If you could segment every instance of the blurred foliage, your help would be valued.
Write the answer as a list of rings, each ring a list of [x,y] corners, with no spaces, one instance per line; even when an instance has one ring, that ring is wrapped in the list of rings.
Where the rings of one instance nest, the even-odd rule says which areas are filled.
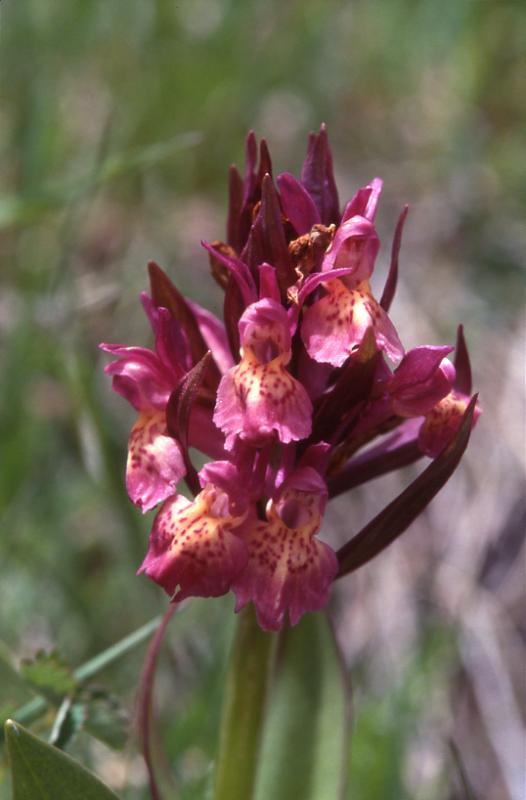
[[[335,0],[154,0],[143,2],[4,0],[0,10],[0,331],[1,341],[0,470],[2,646],[0,707],[6,712],[31,696],[8,666],[41,650],[56,650],[76,666],[156,615],[166,604],[158,589],[133,575],[143,556],[149,522],[130,506],[122,485],[125,445],[131,415],[120,400],[111,396],[97,348],[99,340],[144,342],[146,328],[135,299],[146,282],[144,264],[151,257],[168,266],[182,290],[214,309],[218,303],[198,241],[223,235],[227,164],[242,161],[243,141],[248,127],[268,137],[278,168],[298,171],[306,132],[326,120],[335,151],[337,174],[345,191],[379,173],[386,179],[385,218],[392,224],[403,201],[413,203],[414,258],[407,266],[408,284],[425,272],[429,314],[437,305],[432,274],[441,271],[465,291],[441,306],[442,331],[451,338],[457,308],[482,336],[510,335],[521,303],[520,272],[524,257],[522,218],[526,196],[523,153],[525,73],[520,61],[526,39],[526,16],[522,3],[475,0],[357,0],[348,3]],[[232,599],[192,602],[174,620],[158,678],[160,735],[181,799],[202,797],[209,783],[218,722],[224,661],[232,628]],[[428,695],[450,679],[458,664],[454,626],[436,633],[424,620],[397,680],[383,693],[366,666],[374,657],[367,648],[354,660],[355,720],[350,795],[357,800],[413,797],[403,765],[415,750],[414,733],[427,713]],[[146,798],[145,774],[132,737],[124,753],[116,755],[81,732],[70,749],[128,800]],[[143,652],[140,647],[99,676],[103,689],[117,695],[131,712]],[[451,763],[448,759],[418,796],[427,799],[456,798]],[[4,767],[0,767],[0,798],[11,796]],[[39,720],[35,732],[49,736],[52,718]]]

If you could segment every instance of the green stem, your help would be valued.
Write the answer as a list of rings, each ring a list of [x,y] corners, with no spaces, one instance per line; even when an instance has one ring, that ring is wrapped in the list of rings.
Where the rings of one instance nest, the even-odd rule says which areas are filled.
[[[276,637],[261,630],[257,622],[253,608],[249,606],[240,613],[231,653],[224,696],[218,756],[216,767],[214,800],[249,800],[253,799],[268,680],[272,661],[273,644]]]

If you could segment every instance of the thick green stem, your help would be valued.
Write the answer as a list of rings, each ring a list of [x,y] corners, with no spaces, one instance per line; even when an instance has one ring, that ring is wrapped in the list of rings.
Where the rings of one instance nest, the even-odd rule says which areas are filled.
[[[261,630],[257,623],[253,607],[249,606],[240,613],[231,653],[224,696],[218,757],[216,767],[214,800],[253,800],[260,742],[263,724],[267,687],[272,658],[273,644],[276,637]]]

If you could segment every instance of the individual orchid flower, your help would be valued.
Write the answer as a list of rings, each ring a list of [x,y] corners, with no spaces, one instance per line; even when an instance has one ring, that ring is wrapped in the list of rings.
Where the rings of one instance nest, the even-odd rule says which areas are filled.
[[[166,501],[157,513],[150,536],[149,547],[146,557],[138,572],[144,573],[162,587],[174,599],[181,600],[189,596],[211,597],[223,595],[230,589],[232,582],[246,565],[248,556],[246,545],[239,535],[239,528],[247,514],[247,503],[239,493],[240,477],[235,466],[227,461],[206,464],[199,474],[201,490],[192,502],[183,496],[176,495]]]
[[[457,434],[469,404],[471,388],[471,367],[461,325],[457,335],[455,365],[446,356],[453,351],[453,347],[420,346],[408,352],[398,367],[391,373],[384,361],[379,364],[376,382],[366,409],[353,428],[347,448],[347,453],[356,451],[379,434],[395,428],[394,432],[380,443],[349,459],[339,474],[329,481],[331,497],[337,495],[384,473],[417,461],[424,455],[435,458],[441,453]],[[473,407],[471,429],[475,426],[481,413],[479,403]]]
[[[144,513],[173,494],[179,481],[186,471],[182,452],[178,442],[168,434],[165,409],[171,393],[185,372],[181,357],[183,344],[178,337],[177,325],[167,309],[155,307],[149,297],[143,294],[142,301],[155,335],[155,350],[102,343],[100,347],[118,359],[105,367],[105,372],[113,377],[113,388],[140,413],[129,436],[126,476],[127,491],[131,499]]]
[[[353,429],[353,436],[359,437],[365,434],[377,435],[391,419],[422,417],[450,392],[455,376],[455,367],[446,357],[454,348],[446,346],[419,346],[407,352],[398,366],[392,372],[383,360],[379,362],[368,403]]]
[[[418,442],[422,452],[433,458],[439,454],[453,438],[460,426],[469,402],[469,397],[454,390],[437,403],[426,415],[418,436]],[[481,412],[478,404],[474,409],[473,425],[475,425]]]
[[[296,624],[304,613],[318,610],[326,605],[331,584],[338,570],[338,561],[333,550],[315,536],[320,527],[327,499],[327,486],[318,472],[310,466],[299,468],[291,474],[267,505],[265,521],[255,518],[247,520],[243,528],[249,555],[247,565],[234,582],[232,588],[237,597],[236,607],[238,611],[250,601],[254,602],[259,623],[266,630],[281,629],[287,612],[292,625]]]
[[[285,309],[275,300],[265,298],[255,303],[251,304],[240,319],[239,326],[241,361],[224,375],[219,385],[213,422],[226,434],[226,448],[231,449],[236,436],[255,445],[264,443],[275,433],[282,444],[303,439],[309,435],[311,428],[312,405],[305,389],[286,368],[291,358],[291,337],[288,318]]]
[[[356,214],[340,225],[326,254],[321,267],[324,295],[305,310],[301,330],[302,338],[308,353],[314,360],[340,367],[359,346],[368,328],[373,328],[378,349],[383,350],[391,361],[399,362],[404,351],[395,328],[386,312],[372,294],[369,281],[379,247],[379,240],[372,221]],[[347,274],[332,275],[333,270],[347,270]],[[317,280],[312,282],[313,289],[321,282],[317,276]],[[372,210],[365,209],[365,213],[374,214]]]
[[[422,345],[406,352],[388,313],[396,290],[399,251],[407,206],[398,220],[392,245],[389,274],[380,300],[375,299],[369,286],[380,244],[374,224],[382,183],[378,177],[357,191],[341,213],[326,130],[312,135],[299,179],[287,172],[272,178],[272,163],[265,141],[258,146],[253,132],[247,137],[245,173],[231,168],[226,242],[205,242],[213,277],[223,293],[223,322],[183,297],[160,268],[150,263],[151,298],[142,298],[155,335],[155,349],[102,345],[116,360],[106,367],[115,388],[140,413],[130,439],[126,484],[131,498],[144,512],[162,502],[153,523],[147,555],[139,571],[158,583],[175,602],[190,596],[216,596],[234,591],[237,610],[253,602],[261,628],[275,630],[327,605],[332,582],[376,555],[406,529],[455,470],[480,411],[471,395],[469,358],[460,328],[454,366],[447,358],[452,348]],[[434,460],[408,488],[337,552],[319,538],[327,498],[417,460],[425,453]],[[193,464],[192,447],[214,460],[197,472]],[[180,495],[178,483],[183,477],[195,499]]]
[[[439,400],[426,414],[418,435],[418,443],[422,451],[433,459],[452,441],[458,431],[469,403],[472,383],[471,370],[469,355],[464,337],[463,326],[459,325],[457,334],[455,364],[452,385],[448,394]],[[478,402],[473,409],[472,427],[476,424],[481,413]]]

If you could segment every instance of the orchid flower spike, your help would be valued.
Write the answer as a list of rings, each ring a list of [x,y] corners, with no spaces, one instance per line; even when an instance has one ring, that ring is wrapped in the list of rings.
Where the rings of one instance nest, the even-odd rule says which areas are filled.
[[[446,345],[422,345],[406,352],[389,311],[396,287],[401,236],[408,207],[400,214],[391,249],[391,265],[382,297],[375,298],[370,281],[381,244],[374,224],[383,184],[377,177],[358,190],[341,212],[325,126],[310,137],[300,178],[284,172],[274,179],[268,148],[251,133],[247,137],[245,173],[230,170],[229,205],[225,242],[204,242],[213,277],[223,293],[224,320],[183,297],[160,267],[149,264],[151,292],[141,298],[153,332],[153,348],[106,344],[100,346],[115,359],[105,367],[115,389],[139,414],[130,434],[126,481],[129,497],[144,513],[157,506],[145,559],[139,570],[162,587],[174,603],[191,596],[214,597],[233,591],[236,611],[253,602],[261,628],[273,631],[327,605],[335,578],[366,562],[400,534],[447,480],[457,465],[481,410],[471,394],[471,369],[463,331],[460,326],[454,364],[447,357],[454,349]],[[425,456],[434,459],[415,484],[412,512],[390,513],[388,530],[382,534],[383,512],[337,552],[323,538],[323,515],[329,497]],[[200,451],[208,461],[198,474],[192,463],[191,448]],[[180,493],[183,479],[194,499]]]

